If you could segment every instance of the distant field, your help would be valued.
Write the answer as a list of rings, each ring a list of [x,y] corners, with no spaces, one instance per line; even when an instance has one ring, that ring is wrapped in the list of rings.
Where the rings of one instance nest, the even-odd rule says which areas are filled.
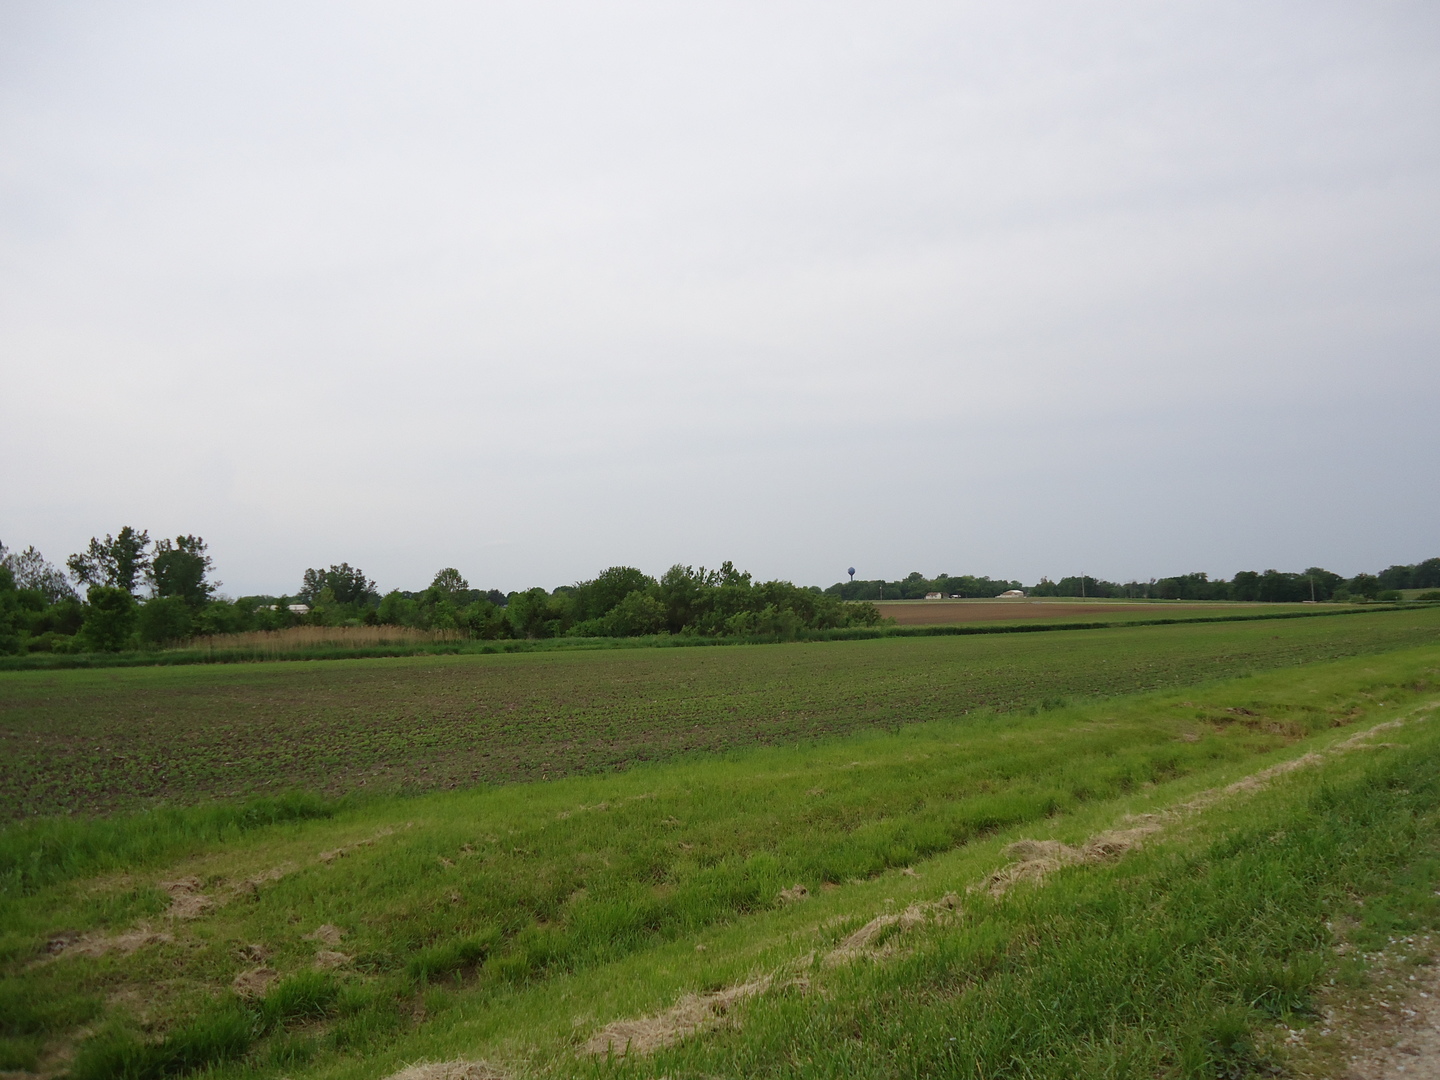
[[[1027,620],[1050,623],[1077,622],[1128,622],[1146,619],[1213,617],[1343,610],[1354,606],[1328,604],[1318,607],[1289,604],[1268,604],[1210,601],[1138,601],[1066,598],[999,600],[992,599],[880,601],[877,605],[883,616],[894,619],[898,625],[958,625],[972,623]]]
[[[1122,628],[1092,631],[680,649],[657,649],[0,673],[0,812],[9,818],[187,803],[301,787],[326,792],[432,789],[611,770],[686,754],[798,741],[955,716],[980,708],[1008,709],[1060,698],[1105,696],[1440,641],[1440,610],[1388,610],[1334,618]]]

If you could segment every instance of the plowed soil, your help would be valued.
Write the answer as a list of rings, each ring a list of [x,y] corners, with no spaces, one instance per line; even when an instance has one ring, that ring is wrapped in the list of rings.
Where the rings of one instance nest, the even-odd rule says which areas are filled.
[[[895,619],[899,625],[954,625],[1000,621],[1077,622],[1128,622],[1137,620],[1274,613],[1280,611],[1302,610],[1298,604],[1283,605],[1218,602],[1149,602],[1129,603],[1099,600],[1059,599],[1033,600],[1003,600],[883,601],[876,603],[884,617]]]

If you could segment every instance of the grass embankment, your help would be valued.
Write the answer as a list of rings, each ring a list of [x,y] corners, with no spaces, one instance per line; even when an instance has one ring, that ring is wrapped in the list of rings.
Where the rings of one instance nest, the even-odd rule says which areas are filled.
[[[1256,796],[1237,795],[1166,821],[1138,855],[1054,873],[1043,889],[1020,885],[1002,900],[964,892],[1005,862],[1004,844],[1023,836],[1078,842],[1136,812],[1155,812],[1440,697],[1440,650],[1430,646],[1086,705],[954,717],[880,733],[636,769],[628,773],[328,808],[300,802],[261,810],[279,821],[217,821],[207,808],[96,821],[41,821],[0,832],[0,956],[9,1067],[42,1067],[86,1030],[71,1071],[83,1080],[122,1076],[145,1080],[211,1067],[213,1076],[378,1077],[419,1056],[499,1058],[512,1073],[820,1076],[995,1075],[1243,1075],[1272,1052],[1255,1035],[1276,1018],[1301,1017],[1329,968],[1327,918],[1367,917],[1369,932],[1394,931],[1391,920],[1431,918],[1440,721],[1413,721],[1382,736],[1396,748],[1332,755]],[[684,994],[749,984],[769,976],[768,989],[733,1006],[742,1023],[643,1060],[590,1060],[576,1051],[611,1019],[662,1012]],[[843,964],[824,958],[874,917],[956,892],[960,911],[945,925],[889,923]],[[1379,894],[1402,899],[1356,907],[1353,898]]]
[[[694,753],[791,742],[962,714],[968,710],[1021,708],[1050,699],[1106,696],[1440,640],[1440,608],[1363,617],[1141,627],[1072,634],[923,638],[718,649],[640,650],[366,661],[0,674],[0,812],[13,817],[76,811],[95,812],[304,788],[332,795],[539,779],[610,770]]]
[[[1397,604],[1360,606],[1151,601],[1145,606],[1126,607],[1102,601],[1034,601],[1054,606],[1029,615],[1022,600],[1018,606],[990,605],[1005,608],[998,617],[977,606],[956,617],[900,618],[900,625],[799,630],[784,636],[703,637],[687,634],[615,638],[599,637],[487,640],[466,638],[453,631],[426,631],[395,627],[296,627],[280,631],[258,631],[201,638],[177,647],[108,653],[34,653],[0,657],[0,671],[29,671],[323,660],[664,648],[710,647],[802,641],[852,641],[891,637],[958,636],[1068,631],[1210,622],[1237,622],[1385,613],[1432,606]],[[919,600],[884,606],[889,613],[925,604]],[[1143,619],[1134,617],[1139,611],[1154,612]]]

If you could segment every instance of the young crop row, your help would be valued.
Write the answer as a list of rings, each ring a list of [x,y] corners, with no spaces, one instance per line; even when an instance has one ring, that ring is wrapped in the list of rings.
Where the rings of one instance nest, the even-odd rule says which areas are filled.
[[[614,770],[682,755],[790,743],[990,709],[1022,708],[1048,700],[1103,696],[1440,640],[1440,610],[1362,618],[1132,628],[1069,634],[915,639],[699,650],[641,650],[475,657],[435,657],[330,663],[0,674],[0,805],[12,817],[121,809],[273,793],[299,787],[335,795],[504,783]]]

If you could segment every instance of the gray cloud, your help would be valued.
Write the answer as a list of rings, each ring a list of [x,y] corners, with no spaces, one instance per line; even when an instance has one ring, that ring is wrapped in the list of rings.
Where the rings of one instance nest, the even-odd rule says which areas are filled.
[[[484,585],[560,584],[621,561],[649,568],[730,558],[761,573],[827,584],[844,570],[1119,576],[1324,564],[1347,573],[1440,554],[1438,427],[1440,15],[1417,4],[525,5],[9,5],[0,16],[0,472],[5,492],[0,538],[58,556],[123,523],[207,536],[231,591],[294,589],[304,565],[349,559],[389,585],[414,586],[448,563]]]

